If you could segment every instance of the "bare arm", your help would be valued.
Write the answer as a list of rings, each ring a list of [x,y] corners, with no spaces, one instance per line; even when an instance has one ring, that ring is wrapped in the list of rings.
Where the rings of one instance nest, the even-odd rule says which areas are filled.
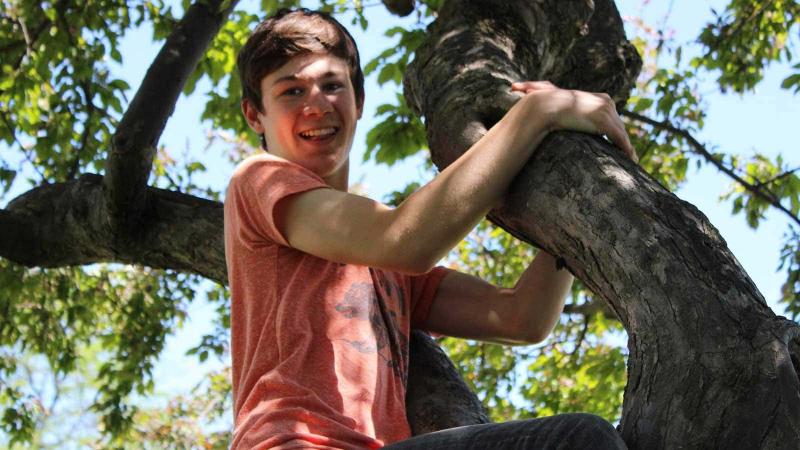
[[[287,198],[279,206],[277,225],[292,246],[308,253],[333,261],[366,265],[412,273],[426,272],[473,228],[476,223],[500,200],[513,178],[523,166],[539,142],[553,129],[569,129],[607,135],[619,146],[630,153],[632,149],[611,100],[607,95],[557,89],[548,83],[527,82],[515,85],[514,89],[527,94],[479,141],[433,180],[394,209],[365,198],[329,189],[318,189]]]
[[[456,272],[448,274],[441,282],[427,319],[422,328],[445,335],[506,344],[527,344],[541,342],[549,335],[559,318],[573,279],[572,275],[565,269],[557,269],[555,258],[541,250],[534,260],[521,276],[515,287],[510,289],[497,287],[473,276]]]

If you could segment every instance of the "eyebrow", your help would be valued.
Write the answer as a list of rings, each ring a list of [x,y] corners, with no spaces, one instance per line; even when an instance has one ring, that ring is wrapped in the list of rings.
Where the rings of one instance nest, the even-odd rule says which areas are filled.
[[[292,82],[300,80],[297,76],[292,74],[293,75],[287,75],[279,78],[274,81],[273,84],[277,84],[287,82]],[[341,75],[339,72],[329,71],[325,73],[320,77],[324,79],[331,78],[335,78]]]

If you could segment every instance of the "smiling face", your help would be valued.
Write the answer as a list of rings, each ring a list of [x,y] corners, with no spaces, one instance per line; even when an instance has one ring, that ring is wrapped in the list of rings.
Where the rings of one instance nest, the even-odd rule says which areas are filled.
[[[348,67],[344,60],[330,54],[310,53],[294,57],[281,67],[265,76],[261,81],[262,106],[260,110],[245,99],[242,103],[242,109],[248,123],[254,131],[265,136],[268,152],[301,165],[319,175],[334,187],[340,188],[343,179],[345,190],[347,184],[348,156],[352,143],[357,121],[361,115],[361,108],[357,105]]]

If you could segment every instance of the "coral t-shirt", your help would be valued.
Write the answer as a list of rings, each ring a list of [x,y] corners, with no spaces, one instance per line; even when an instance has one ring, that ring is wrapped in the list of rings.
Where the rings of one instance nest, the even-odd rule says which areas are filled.
[[[274,206],[287,196],[327,186],[321,178],[299,165],[268,154],[258,154],[238,165],[227,191],[225,203],[225,246],[231,297],[231,345],[235,428],[232,449],[340,448],[345,449],[377,448],[410,437],[405,406],[410,328],[426,320],[436,289],[448,270],[440,267],[418,277],[368,267],[331,262],[291,248],[275,226]]]

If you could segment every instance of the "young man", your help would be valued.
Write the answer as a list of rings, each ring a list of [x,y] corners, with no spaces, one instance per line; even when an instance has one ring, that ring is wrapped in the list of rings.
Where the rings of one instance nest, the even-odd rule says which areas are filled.
[[[561,90],[546,82],[515,83],[511,88],[520,93],[520,101],[469,151],[395,209],[347,192],[350,148],[364,101],[363,76],[355,43],[342,25],[323,13],[283,10],[257,27],[239,54],[238,65],[243,87],[242,111],[250,127],[262,137],[263,153],[248,158],[234,172],[225,201],[226,254],[232,299],[232,346],[235,423],[234,449],[267,448],[377,448],[390,444],[394,448],[482,448],[541,447],[619,448],[625,446],[609,424],[591,415],[569,415],[540,420],[467,427],[411,438],[404,408],[408,358],[408,337],[411,326],[446,335],[513,344],[543,341],[557,321],[573,277],[565,270],[558,270],[553,256],[541,251],[513,289],[495,287],[472,276],[433,266],[497,203],[538,142],[551,130],[570,129],[607,135],[633,157],[634,152],[608,95]]]

